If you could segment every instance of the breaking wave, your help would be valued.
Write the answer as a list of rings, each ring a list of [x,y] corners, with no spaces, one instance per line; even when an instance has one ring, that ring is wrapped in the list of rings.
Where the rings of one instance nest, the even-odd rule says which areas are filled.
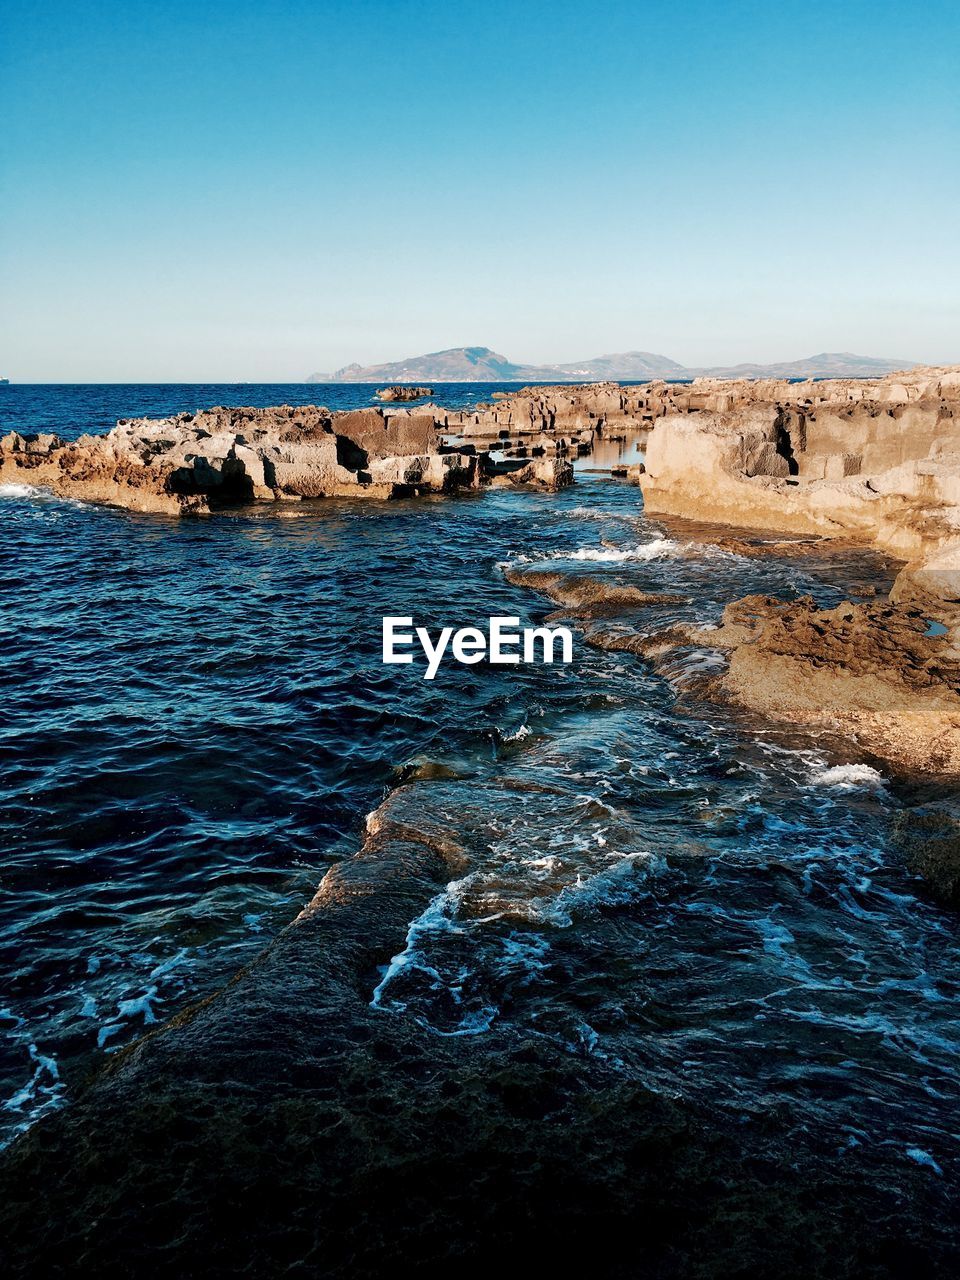
[[[0,484],[0,498],[28,498],[40,496],[42,491],[36,487],[22,483],[10,482]]]
[[[861,789],[876,790],[884,787],[885,780],[880,772],[869,765],[858,763],[818,769],[814,773],[812,778],[813,784],[851,791]]]
[[[540,553],[514,553],[508,561],[501,562],[501,566],[535,563],[546,561],[570,561],[603,563],[644,562],[677,557],[685,554],[685,548],[673,540],[665,538],[656,538],[649,542],[626,548],[604,547],[579,548],[572,550],[561,549]]]

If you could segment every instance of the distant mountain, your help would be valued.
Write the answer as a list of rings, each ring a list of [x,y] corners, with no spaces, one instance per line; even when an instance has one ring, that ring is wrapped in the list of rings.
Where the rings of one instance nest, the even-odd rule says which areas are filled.
[[[878,376],[914,366],[917,362],[854,355],[850,353],[824,353],[801,360],[770,364],[747,364],[712,367],[686,367],[663,355],[638,351],[613,354],[562,364],[540,365],[516,363],[486,347],[458,347],[394,362],[368,366],[353,363],[330,374],[315,373],[306,380],[311,383],[349,383],[498,382],[539,383],[617,381],[645,381],[659,378],[683,380],[702,375],[724,378],[789,378]]]
[[[401,361],[369,366],[351,364],[330,375],[315,373],[307,381],[315,383],[496,382],[570,382],[635,379],[642,380],[659,377],[685,377],[683,367],[663,356],[644,352],[631,352],[561,365],[540,365],[516,363],[486,347],[460,347],[413,357]]]
[[[622,353],[604,355],[580,362],[573,362],[569,364],[548,366],[556,376],[563,375],[560,380],[591,381],[621,381],[633,379],[640,381],[659,378],[683,378],[689,375],[683,366],[665,356],[647,352],[633,351]]]
[[[747,363],[733,366],[707,367],[691,370],[691,374],[702,375],[724,378],[776,378],[875,377],[916,366],[916,361],[888,359],[845,353],[822,353],[805,359],[763,365]]]

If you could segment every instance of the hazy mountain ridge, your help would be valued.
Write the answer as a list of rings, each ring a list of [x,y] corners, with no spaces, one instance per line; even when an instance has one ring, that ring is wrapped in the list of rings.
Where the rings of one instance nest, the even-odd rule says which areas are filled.
[[[544,365],[516,363],[489,348],[477,346],[454,348],[367,367],[354,362],[330,374],[313,373],[306,381],[313,383],[501,382],[525,383],[683,379],[704,375],[727,378],[786,378],[879,376],[917,365],[916,361],[857,355],[853,353],[822,353],[804,359],[766,364],[748,363],[731,366],[687,367],[661,354],[637,351],[604,355],[581,361]]]

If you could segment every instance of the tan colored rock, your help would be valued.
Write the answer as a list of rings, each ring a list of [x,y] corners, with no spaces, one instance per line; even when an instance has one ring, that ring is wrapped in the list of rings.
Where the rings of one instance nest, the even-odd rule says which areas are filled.
[[[672,408],[659,418],[649,436],[641,485],[647,510],[728,524],[867,541],[908,562],[908,574],[923,577],[923,565],[960,544],[960,378],[954,370],[921,370],[871,382],[775,383],[694,384],[695,389],[671,396]],[[943,575],[926,577],[928,595]]]
[[[0,443],[0,480],[33,484],[63,495],[145,511],[186,514],[253,500],[289,500],[335,496],[388,497],[425,491],[444,491],[478,482],[480,471],[475,455],[443,450],[432,414],[401,411],[388,415],[378,408],[334,415],[316,406],[278,406],[267,409],[224,408],[159,420],[122,420],[106,436],[88,436],[67,445],[54,436],[29,437],[10,432]]]
[[[529,569],[514,566],[504,569],[504,577],[511,583],[539,592],[555,603],[563,606],[583,618],[682,602],[683,597],[661,593],[649,593],[633,586],[614,583],[603,575],[589,575],[563,572],[550,569]]]
[[[393,385],[376,391],[376,397],[382,402],[395,402],[412,401],[430,396],[434,393],[432,387],[407,385]]]
[[[544,458],[534,460],[523,467],[509,474],[508,479],[512,485],[531,485],[548,490],[555,491],[572,483],[574,478],[573,466],[570,462],[557,458]]]
[[[688,629],[686,640],[728,650],[730,659],[727,671],[716,682],[716,689],[741,705],[776,720],[843,733],[856,741],[863,750],[905,770],[960,777],[960,654],[948,636],[930,637],[923,613],[889,604],[842,604],[831,610],[819,609],[809,597],[789,603],[766,597],[748,597],[726,608],[720,629],[704,632]]]

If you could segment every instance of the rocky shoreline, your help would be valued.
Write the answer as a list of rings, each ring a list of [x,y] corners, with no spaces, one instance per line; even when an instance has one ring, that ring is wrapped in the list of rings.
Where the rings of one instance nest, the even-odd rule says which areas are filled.
[[[41,1121],[0,1158],[0,1217],[10,1277],[60,1275],[381,1276],[398,1255],[422,1276],[488,1272],[514,1251],[535,1249],[540,1266],[680,1277],[793,1274],[828,1277],[956,1274],[960,1253],[950,1211],[952,1185],[872,1144],[852,1145],[834,1162],[761,1111],[742,1122],[716,1108],[638,1083],[604,1060],[499,1021],[481,1037],[434,1034],[377,1006],[375,991],[415,922],[452,880],[469,876],[490,845],[485,813],[550,825],[550,791],[501,771],[460,780],[439,767],[414,774],[368,818],[360,852],[330,870],[301,916],[222,990],[113,1057],[70,1107]],[[667,669],[678,654],[711,648],[727,657],[723,669],[687,682],[690,697],[726,699],[767,720],[836,732],[891,768],[935,780],[960,777],[960,681],[954,564],[960,539],[959,375],[929,372],[870,384],[718,384],[525,391],[474,413],[223,409],[156,422],[121,422],[111,434],[74,443],[7,435],[0,454],[0,481],[46,485],[58,493],[148,511],[188,515],[240,504],[329,496],[389,497],[524,482],[551,488],[572,478],[569,458],[621,433],[647,435],[644,501],[651,510],[689,519],[872,544],[907,561],[891,599],[818,606],[755,595],[728,606],[718,628],[657,621],[678,597],[588,575],[514,565],[505,575],[581,621],[588,642]],[[898,835],[910,865],[955,906],[960,875],[956,819],[937,805],[904,814]],[[747,535],[717,528],[710,536],[739,554],[763,554]],[[597,1264],[597,1241],[633,1269]],[[505,452],[517,466],[498,473],[486,455]]]
[[[492,482],[558,488],[572,480],[572,468],[562,460],[541,458],[502,472],[472,445],[461,448],[448,447],[439,436],[435,414],[400,410],[367,409],[335,413],[313,406],[261,408],[221,408],[164,419],[123,419],[105,436],[84,435],[69,443],[52,434],[24,435],[12,432],[0,439],[0,483],[25,483],[47,489],[59,496],[170,515],[196,515],[255,502],[281,502],[324,497],[392,498],[476,488]]]

